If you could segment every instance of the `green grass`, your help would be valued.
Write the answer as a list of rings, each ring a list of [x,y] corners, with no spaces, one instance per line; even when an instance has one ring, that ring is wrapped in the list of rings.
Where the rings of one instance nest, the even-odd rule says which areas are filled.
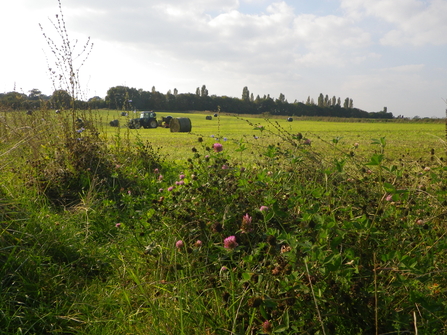
[[[43,110],[30,116],[9,112],[2,114],[0,165],[2,173],[0,177],[0,334],[265,334],[271,330],[276,334],[362,334],[445,333],[447,329],[446,232],[445,125],[422,123],[357,123],[253,118],[222,115],[209,121],[200,113],[174,114],[192,119],[192,133],[173,133],[163,128],[133,130],[109,127],[108,122],[113,119],[126,120],[117,111],[67,112],[61,116]],[[72,127],[72,121],[79,114],[89,124],[81,133]],[[216,152],[211,146],[217,142],[223,144],[223,152]],[[230,236],[236,237],[237,245],[223,242]]]
[[[224,147],[232,153],[238,148],[241,142],[248,143],[259,147],[275,144],[276,137],[272,138],[271,133],[266,131],[262,135],[259,130],[254,130],[253,124],[266,126],[274,135],[286,132],[292,134],[301,133],[312,141],[312,145],[319,150],[328,150],[328,143],[332,144],[334,139],[340,138],[337,146],[342,150],[350,150],[355,143],[359,144],[358,154],[369,156],[372,150],[370,146],[372,139],[386,137],[389,149],[388,157],[398,159],[408,157],[423,161],[431,157],[431,149],[435,149],[435,154],[444,154],[439,149],[443,150],[445,141],[445,127],[442,123],[438,123],[362,122],[347,122],[301,121],[298,117],[292,122],[287,122],[287,118],[272,118],[266,119],[262,117],[227,115],[222,115],[207,121],[204,116],[212,113],[171,113],[173,117],[183,117],[190,118],[192,125],[192,133],[172,133],[167,128],[130,130],[128,135],[124,126],[128,118],[136,115],[131,113],[129,117],[120,117],[120,112],[102,111],[105,120],[119,119],[121,123],[120,133],[133,138],[138,137],[143,141],[148,141],[154,145],[163,149],[162,153],[167,155],[171,160],[184,160],[188,158],[192,147],[196,146],[197,137],[202,137],[209,143],[214,143],[211,136],[216,136],[223,143],[223,137],[227,139]],[[108,123],[104,121],[102,125],[105,132],[109,138],[116,135],[116,129],[108,126]],[[168,115],[170,113],[158,113],[159,117]],[[258,140],[254,140],[253,136],[259,136]]]

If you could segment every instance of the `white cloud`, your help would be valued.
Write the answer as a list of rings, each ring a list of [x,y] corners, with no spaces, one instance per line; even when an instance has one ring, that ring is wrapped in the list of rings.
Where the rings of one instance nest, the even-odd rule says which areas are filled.
[[[418,0],[376,0],[372,1],[366,0],[341,0],[341,6],[347,11],[347,15],[360,21],[366,17],[371,16],[390,24],[393,28],[385,33],[379,41],[385,45],[396,46],[407,44],[418,46],[426,45],[430,44],[435,45],[443,45],[447,44],[447,1],[443,0],[430,0],[426,1]]]

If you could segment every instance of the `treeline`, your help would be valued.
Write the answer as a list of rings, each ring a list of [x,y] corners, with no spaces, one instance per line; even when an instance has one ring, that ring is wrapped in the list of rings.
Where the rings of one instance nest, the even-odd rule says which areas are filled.
[[[191,110],[204,111],[220,111],[226,113],[249,114],[261,114],[268,113],[272,115],[297,116],[312,116],[392,119],[394,115],[386,110],[375,112],[368,112],[354,107],[352,99],[346,97],[343,101],[338,97],[319,94],[316,103],[313,98],[308,97],[306,102],[297,102],[289,103],[282,93],[275,99],[267,95],[254,97],[253,93],[250,93],[247,87],[243,88],[241,98],[223,96],[209,95],[207,88],[203,86],[197,88],[195,93],[178,93],[178,89],[170,90],[165,94],[158,91],[153,86],[151,92],[125,86],[116,86],[109,89],[104,99],[98,96],[93,97],[85,101],[73,100],[67,92],[62,90],[54,91],[52,96],[46,96],[36,89],[30,91],[28,95],[15,92],[0,94],[0,104],[13,109],[26,109],[41,108],[44,104],[47,108],[64,109],[75,107],[82,109],[101,109],[106,108],[126,111],[135,110],[158,110],[187,111]]]

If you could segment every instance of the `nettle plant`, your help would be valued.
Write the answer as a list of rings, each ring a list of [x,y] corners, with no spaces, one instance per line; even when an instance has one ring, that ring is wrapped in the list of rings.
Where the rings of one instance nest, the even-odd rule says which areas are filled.
[[[408,331],[416,327],[427,332],[446,330],[445,290],[438,289],[447,285],[442,268],[445,263],[445,233],[443,228],[446,188],[444,166],[424,167],[387,164],[385,153],[386,139],[374,140],[371,145],[380,145],[380,152],[371,154],[370,161],[360,163],[352,152],[359,146],[354,144],[352,150],[332,159],[320,159],[321,155],[313,150],[311,141],[300,134],[289,134],[285,131],[280,133],[277,145],[257,146],[256,163],[245,166],[242,154],[234,160],[226,154],[223,138],[198,138],[198,144],[183,171],[174,179],[166,179],[161,169],[155,169],[153,179],[159,186],[159,197],[153,200],[152,207],[142,218],[141,233],[147,246],[146,255],[158,269],[158,279],[165,283],[189,283],[181,310],[194,319],[195,310],[223,321],[214,327],[223,328],[234,333],[274,332],[352,333],[382,333],[396,331]],[[172,239],[163,244],[158,238],[168,232]],[[247,143],[241,143],[240,149],[246,156]],[[267,128],[255,124],[264,135]],[[341,139],[337,139],[329,145],[336,145]]]

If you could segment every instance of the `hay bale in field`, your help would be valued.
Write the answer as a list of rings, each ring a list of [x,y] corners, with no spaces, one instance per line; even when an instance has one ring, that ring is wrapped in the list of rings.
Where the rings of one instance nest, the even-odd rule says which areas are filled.
[[[293,120],[294,119],[290,117],[286,120],[289,122],[292,122]]]
[[[129,114],[127,112],[123,112],[122,111],[121,116],[126,116]]]
[[[216,113],[215,112],[214,117],[218,117],[218,114]]]
[[[110,126],[113,127],[118,127],[119,125],[119,120],[115,119],[115,120],[110,121]]]
[[[212,120],[212,116],[206,116],[206,120]]]
[[[173,132],[190,132],[192,128],[191,120],[188,118],[172,118],[170,122],[170,131]]]

